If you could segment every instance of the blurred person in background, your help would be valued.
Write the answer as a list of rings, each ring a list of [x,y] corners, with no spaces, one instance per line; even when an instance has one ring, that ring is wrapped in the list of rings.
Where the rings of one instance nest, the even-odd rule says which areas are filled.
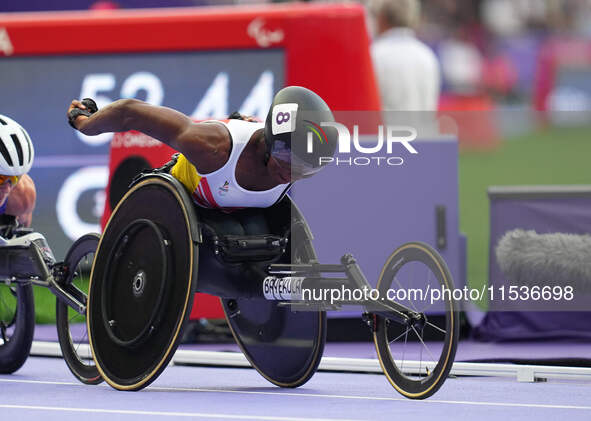
[[[418,0],[368,0],[368,9],[372,16],[376,35],[371,50],[375,73],[379,87],[383,110],[392,111],[437,111],[441,81],[439,65],[436,56],[428,46],[416,38],[413,28],[418,23],[420,16],[420,4]]]
[[[440,58],[443,77],[447,90],[451,93],[456,95],[471,96],[476,95],[481,93],[484,68],[484,58],[481,52],[468,36],[464,30],[459,29],[446,39],[441,41],[438,49]]]

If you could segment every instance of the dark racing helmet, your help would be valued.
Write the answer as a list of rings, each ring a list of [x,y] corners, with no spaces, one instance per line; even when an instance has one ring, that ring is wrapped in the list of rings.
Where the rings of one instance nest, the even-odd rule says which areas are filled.
[[[334,117],[329,107],[320,96],[308,89],[297,86],[291,86],[282,89],[275,95],[265,122],[264,135],[267,148],[267,160],[271,157],[290,163],[292,173],[304,176],[309,176],[319,171],[327,161],[324,157],[333,157],[337,144],[337,131],[332,127],[322,126],[321,122],[334,122]]]

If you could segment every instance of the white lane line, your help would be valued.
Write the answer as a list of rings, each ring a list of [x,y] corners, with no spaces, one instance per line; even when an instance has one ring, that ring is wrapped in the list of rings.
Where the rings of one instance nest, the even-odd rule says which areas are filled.
[[[454,404],[459,405],[496,406],[516,407],[539,408],[591,410],[591,406],[565,405],[540,404],[530,403],[489,402],[442,400],[433,399],[421,400],[413,400],[406,398],[399,398],[366,396],[344,395],[315,394],[286,392],[272,392],[250,391],[214,389],[192,388],[174,388],[156,387],[152,386],[148,389],[159,391],[181,391],[185,392],[189,391],[202,392],[236,393],[249,394],[275,395],[288,396],[312,397],[330,399],[352,399],[367,400],[392,401],[422,403]]]
[[[275,416],[253,415],[226,414],[212,413],[169,412],[165,411],[149,411],[108,409],[92,408],[71,408],[61,407],[39,406],[1,404],[0,408],[49,411],[70,412],[95,413],[133,415],[150,415],[155,416],[178,417],[206,418],[211,419],[232,419],[255,420],[282,421],[357,421],[352,419],[319,418],[297,417],[283,417]]]
[[[591,406],[567,405],[538,404],[530,403],[515,403],[493,402],[488,402],[484,401],[480,402],[444,400],[424,400],[419,402],[463,405],[486,406],[511,407],[536,408],[545,409],[562,409],[585,410],[591,410]]]
[[[303,393],[287,392],[283,391],[273,392],[254,391],[223,389],[191,388],[149,386],[146,390],[165,392],[180,392],[224,393],[241,394],[289,396],[302,397],[307,397],[329,399],[344,399],[405,402],[420,404],[442,404],[482,406],[513,407],[555,409],[591,410],[591,406],[526,403],[473,401],[440,400],[431,398],[424,400],[413,400],[405,398],[382,397],[370,396],[342,395]],[[88,387],[82,383],[70,382],[39,381],[31,380],[9,379],[0,378],[0,382],[28,383],[33,384],[70,385]],[[95,387],[111,388],[107,385],[103,384]]]
[[[66,385],[83,386],[85,385],[79,382],[72,382],[50,381],[33,380],[15,379],[4,379],[0,378],[0,382],[11,383],[17,383],[34,384],[57,385]]]

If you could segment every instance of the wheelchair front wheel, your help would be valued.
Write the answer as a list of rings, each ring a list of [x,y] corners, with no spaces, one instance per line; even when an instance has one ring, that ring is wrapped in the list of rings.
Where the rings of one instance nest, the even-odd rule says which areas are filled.
[[[86,316],[77,313],[66,304],[56,299],[56,322],[59,341],[63,357],[70,371],[84,384],[96,385],[103,381],[93,360],[89,344],[86,320]],[[69,293],[85,300],[87,295],[91,269],[94,257],[100,238],[99,234],[87,234],[78,239],[71,247],[66,256],[65,261],[68,271],[62,286]]]
[[[35,326],[35,314],[33,293],[31,284],[0,284],[0,374],[9,374],[18,370],[25,362],[29,355],[32,343]]]
[[[419,316],[413,322],[400,323],[383,316],[376,315],[374,321],[374,341],[380,363],[388,380],[397,391],[408,398],[421,399],[429,397],[439,389],[446,379],[452,367],[456,351],[459,333],[459,309],[451,293],[441,294],[437,300],[431,300],[435,296],[427,292],[436,289],[440,291],[448,290],[452,292],[454,288],[450,272],[442,257],[430,246],[424,243],[416,242],[406,244],[394,251],[388,259],[383,269],[377,285],[381,297],[390,297],[395,293],[397,302],[416,312]]]

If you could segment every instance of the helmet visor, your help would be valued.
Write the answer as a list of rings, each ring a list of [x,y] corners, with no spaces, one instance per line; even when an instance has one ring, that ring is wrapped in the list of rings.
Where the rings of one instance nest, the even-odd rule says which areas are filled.
[[[278,140],[273,143],[271,154],[275,159],[288,163],[290,167],[292,175],[298,177],[308,177],[316,173],[322,169],[322,166],[315,166],[303,160],[296,155],[292,153],[291,149],[287,143]]]

